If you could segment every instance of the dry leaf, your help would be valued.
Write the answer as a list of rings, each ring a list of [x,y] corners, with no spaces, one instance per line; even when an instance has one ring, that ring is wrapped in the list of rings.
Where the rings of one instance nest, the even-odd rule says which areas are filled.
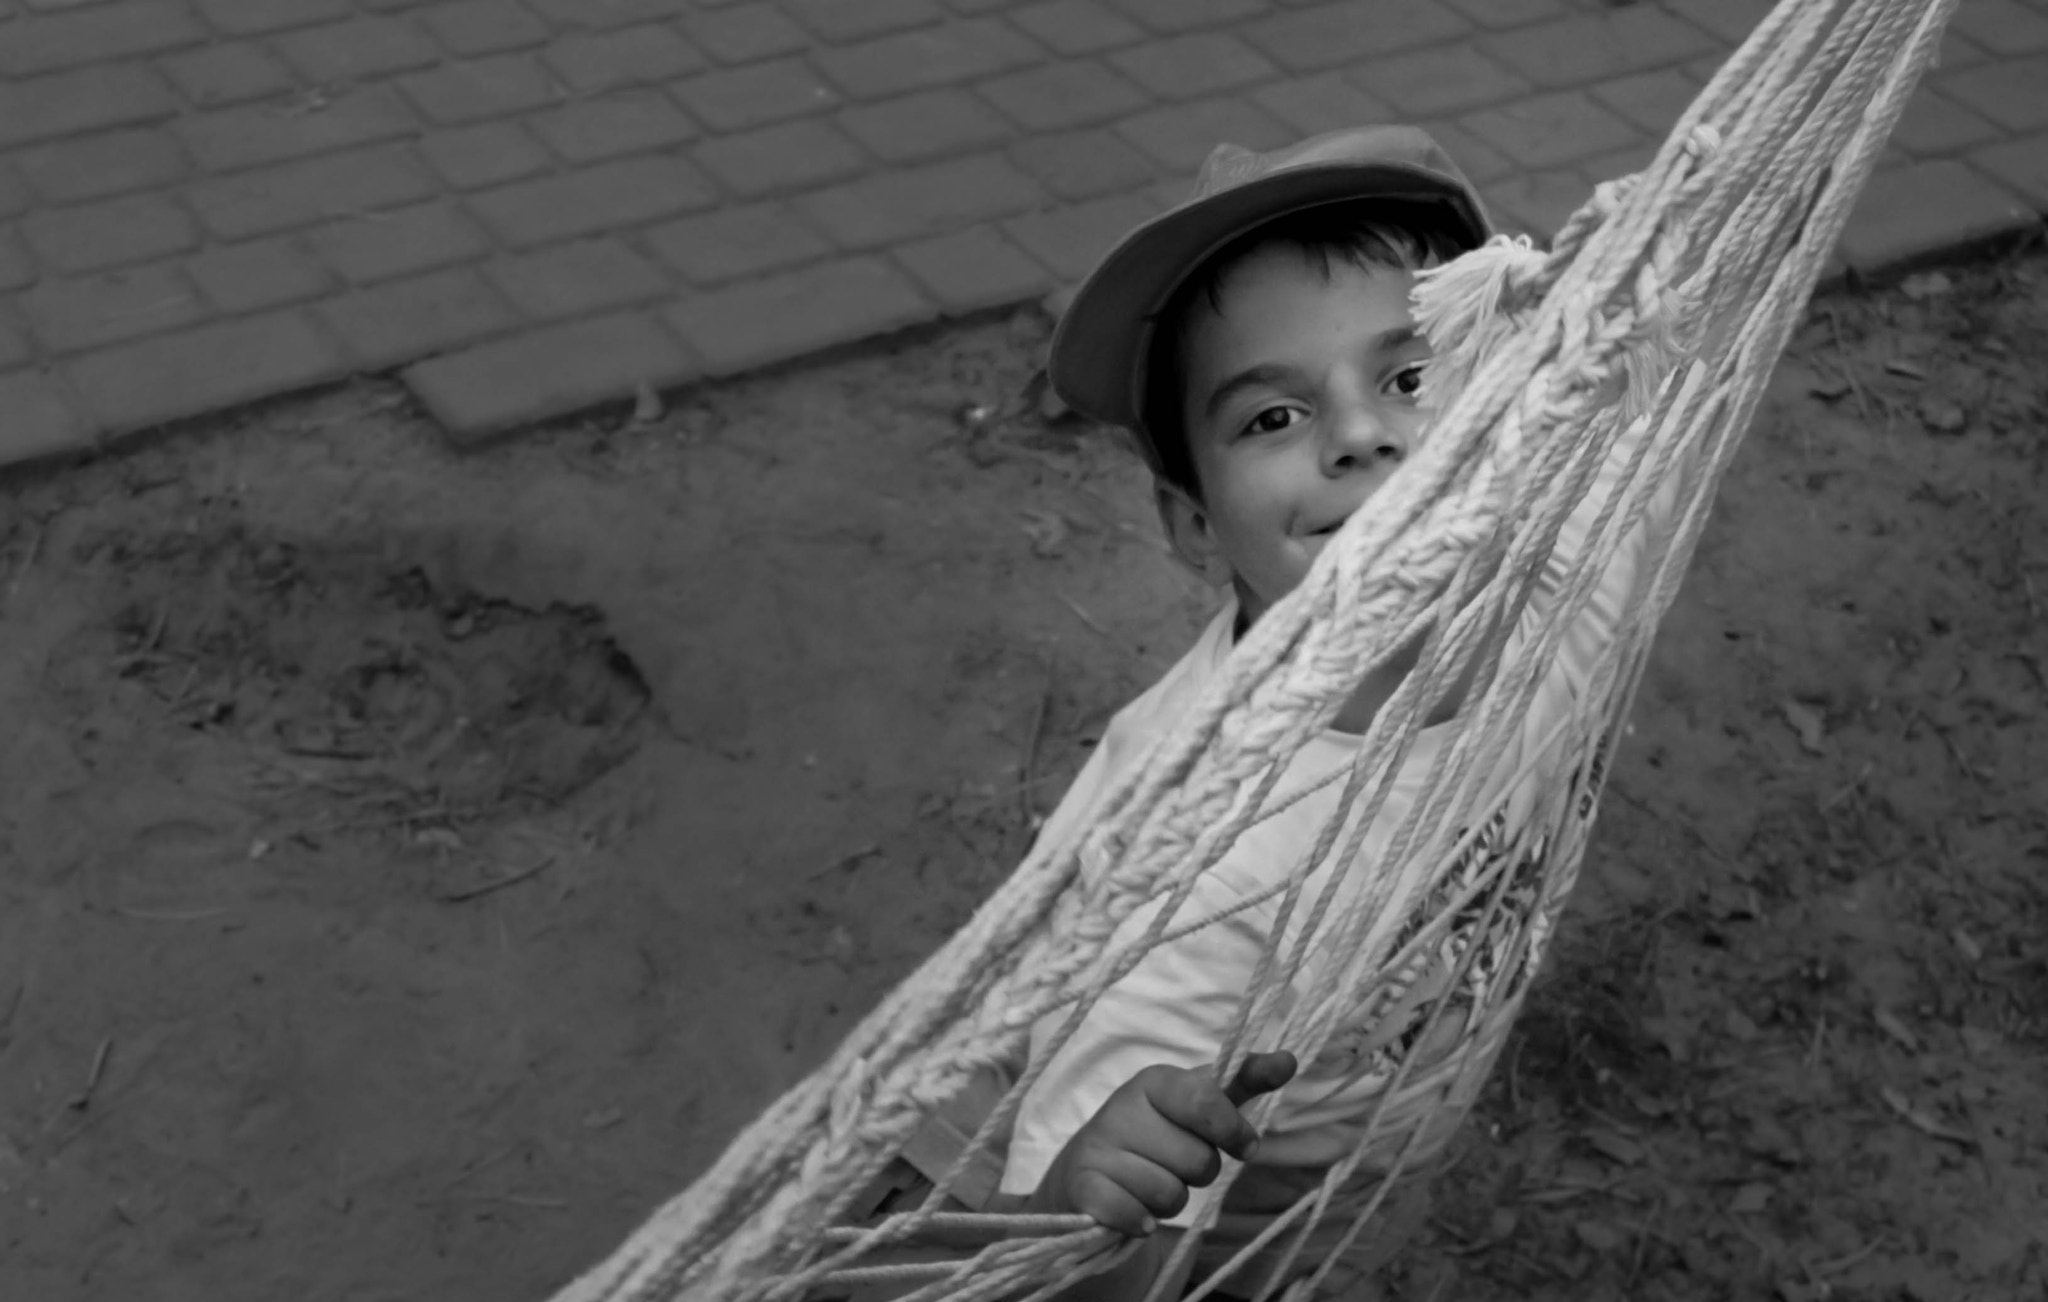
[[[1635,1165],[1642,1161],[1644,1154],[1642,1146],[1634,1141],[1616,1133],[1601,1130],[1587,1132],[1586,1139],[1590,1145],[1613,1161],[1625,1165]]]
[[[1739,1188],[1729,1203],[1729,1212],[1736,1214],[1753,1214],[1766,1210],[1775,1192],[1770,1185],[1752,1182]]]
[[[1023,530],[1031,541],[1033,553],[1042,558],[1054,558],[1060,555],[1071,532],[1065,518],[1056,512],[1039,510],[1024,512]]]
[[[1887,1008],[1879,1007],[1874,1012],[1874,1019],[1879,1028],[1910,1052],[1918,1052],[1920,1046],[1917,1035]]]
[[[1824,720],[1816,710],[1797,701],[1788,699],[1780,704],[1781,713],[1797,734],[1801,747],[1810,753],[1817,755],[1826,754],[1824,744],[1826,732]]]
[[[1879,1091],[1885,1102],[1902,1119],[1915,1129],[1928,1136],[1973,1147],[1975,1142],[1972,1136],[1948,1126],[1911,1103],[1900,1091],[1888,1086]]]
[[[1578,1222],[1575,1226],[1575,1232],[1582,1243],[1597,1252],[1608,1253],[1620,1250],[1627,1244],[1627,1238],[1619,1229],[1602,1221],[1587,1220]]]
[[[1942,272],[1936,271],[1907,276],[1900,283],[1899,289],[1909,300],[1920,301],[1948,294],[1954,289],[1953,282]]]

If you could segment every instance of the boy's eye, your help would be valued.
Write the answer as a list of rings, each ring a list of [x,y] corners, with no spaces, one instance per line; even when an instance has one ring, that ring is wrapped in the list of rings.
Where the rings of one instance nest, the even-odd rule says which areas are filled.
[[[1425,364],[1419,363],[1404,368],[1395,375],[1389,383],[1396,394],[1406,397],[1418,396],[1424,384]]]
[[[1246,428],[1249,433],[1274,433],[1284,430],[1293,424],[1297,413],[1292,407],[1276,406],[1261,410],[1251,419]]]

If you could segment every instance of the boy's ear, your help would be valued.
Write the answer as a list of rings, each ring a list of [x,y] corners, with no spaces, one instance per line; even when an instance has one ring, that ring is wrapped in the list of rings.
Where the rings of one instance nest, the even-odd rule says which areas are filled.
[[[1176,557],[1214,587],[1222,587],[1231,583],[1232,573],[1217,543],[1205,510],[1187,491],[1162,479],[1155,479],[1155,501],[1164,531]]]

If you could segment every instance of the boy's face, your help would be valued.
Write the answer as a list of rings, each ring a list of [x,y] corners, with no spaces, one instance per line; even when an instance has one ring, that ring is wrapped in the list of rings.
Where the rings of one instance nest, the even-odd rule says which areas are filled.
[[[1257,246],[1223,276],[1215,302],[1197,294],[1182,325],[1183,424],[1203,501],[1169,487],[1161,489],[1161,510],[1177,552],[1214,581],[1232,581],[1248,619],[1255,619],[1300,582],[1334,530],[1371,497],[1412,450],[1425,420],[1417,404],[1428,347],[1414,328],[1409,301],[1412,272],[1360,268],[1333,256],[1326,269],[1313,254],[1290,244]]]

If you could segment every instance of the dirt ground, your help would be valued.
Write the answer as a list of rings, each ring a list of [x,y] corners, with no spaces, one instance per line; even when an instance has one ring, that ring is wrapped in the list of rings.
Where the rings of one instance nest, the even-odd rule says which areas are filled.
[[[540,1298],[603,1253],[810,1064],[1003,875],[1111,712],[1178,655],[1209,601],[1158,545],[1141,477],[1101,433],[1003,405],[1026,381],[1046,327],[1028,312],[690,395],[650,422],[615,412],[458,457],[393,389],[369,383],[209,422],[118,457],[0,484],[0,1291],[0,1299],[342,1302]],[[1392,1293],[1402,1299],[2011,1299],[2048,1297],[2048,640],[2042,637],[2048,258],[2024,254],[1819,299],[1736,470],[1640,696],[1568,932]]]

